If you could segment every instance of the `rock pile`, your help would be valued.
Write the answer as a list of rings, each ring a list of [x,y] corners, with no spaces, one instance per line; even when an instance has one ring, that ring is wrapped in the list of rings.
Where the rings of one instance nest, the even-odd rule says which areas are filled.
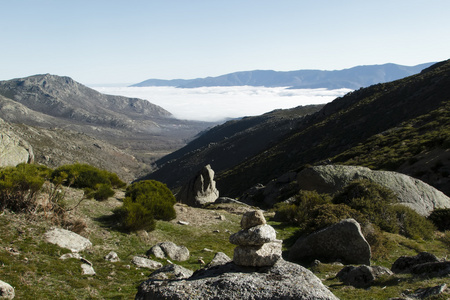
[[[258,210],[244,213],[241,222],[241,226],[242,230],[230,236],[229,241],[233,244],[238,245],[234,251],[233,261],[236,265],[257,267],[272,266],[281,258],[282,252],[282,241],[276,239],[276,233],[273,227],[267,224],[262,212]]]

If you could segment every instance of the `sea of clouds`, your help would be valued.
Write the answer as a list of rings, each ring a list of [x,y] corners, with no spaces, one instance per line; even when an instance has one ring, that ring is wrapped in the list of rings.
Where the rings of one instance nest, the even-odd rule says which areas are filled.
[[[327,103],[351,91],[350,89],[338,89],[334,90],[320,89],[291,89],[280,87],[275,88],[244,86],[221,87],[179,88],[163,86],[165,87],[92,87],[102,93],[107,94],[146,99],[152,103],[160,106],[172,113],[176,118],[190,120],[210,121],[214,122],[218,121],[222,121],[228,118],[235,118],[258,115],[277,109],[283,109],[296,107],[302,105]]]

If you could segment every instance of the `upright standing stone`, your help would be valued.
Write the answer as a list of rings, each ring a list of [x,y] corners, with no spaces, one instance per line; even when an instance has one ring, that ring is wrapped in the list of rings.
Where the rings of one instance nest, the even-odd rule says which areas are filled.
[[[209,164],[207,165],[193,178],[186,184],[182,187],[180,191],[176,196],[177,201],[194,207],[200,207],[206,204],[215,202],[219,197],[219,192],[216,187],[216,184],[214,180],[214,172]]]

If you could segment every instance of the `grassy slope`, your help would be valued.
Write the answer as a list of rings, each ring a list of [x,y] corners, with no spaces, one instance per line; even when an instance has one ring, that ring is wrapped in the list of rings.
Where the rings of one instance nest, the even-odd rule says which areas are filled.
[[[131,258],[135,255],[144,255],[149,248],[158,242],[169,240],[181,245],[187,246],[191,253],[191,258],[187,261],[179,264],[193,270],[200,268],[198,261],[200,257],[207,263],[213,258],[215,252],[221,251],[232,257],[234,246],[228,242],[229,234],[239,230],[240,215],[231,214],[217,206],[207,210],[190,208],[184,213],[183,218],[191,217],[189,226],[178,225],[175,220],[171,222],[158,221],[156,230],[149,233],[142,232],[129,234],[113,230],[105,217],[111,214],[112,209],[121,203],[116,199],[111,198],[107,201],[101,202],[86,199],[72,212],[73,216],[84,220],[87,226],[82,234],[90,239],[93,244],[92,248],[81,253],[83,257],[92,262],[97,275],[93,276],[81,275],[81,261],[73,259],[63,261],[58,258],[69,251],[45,242],[41,236],[53,225],[41,217],[35,218],[3,212],[0,216],[0,279],[14,286],[16,291],[16,299],[133,299],[138,285],[147,278],[151,270],[137,268],[131,264]],[[341,267],[324,264],[312,269],[334,293],[342,299],[384,299],[397,296],[404,290],[445,283],[448,278],[427,279],[403,275],[383,279],[375,286],[369,289],[357,289],[341,285],[334,277]],[[414,255],[421,251],[430,251],[443,258],[449,254],[450,234],[435,237],[428,241],[413,241],[397,235],[387,235],[390,241],[388,252],[372,261],[377,265],[389,266],[401,255]],[[295,241],[297,228],[270,221],[268,222],[276,228],[278,238],[284,239],[284,251]],[[67,207],[74,207],[83,192],[72,190],[68,194]],[[117,252],[122,261],[114,263],[106,262],[103,257],[110,251]],[[218,214],[225,216],[225,220],[217,219]],[[178,205],[179,217],[183,208]],[[204,247],[214,251],[205,251]],[[160,260],[164,264],[168,263],[164,260]]]

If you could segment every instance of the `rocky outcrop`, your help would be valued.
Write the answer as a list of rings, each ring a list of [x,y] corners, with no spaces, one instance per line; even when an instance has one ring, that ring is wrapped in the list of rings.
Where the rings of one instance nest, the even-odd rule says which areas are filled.
[[[178,279],[185,279],[190,277],[193,275],[193,271],[190,270],[181,266],[174,264],[169,264],[153,272],[149,277],[149,278],[157,280],[164,280],[171,279],[169,280]]]
[[[219,196],[219,192],[216,187],[216,184],[214,180],[214,172],[210,165],[206,165],[197,175],[184,185],[176,196],[177,202],[183,203],[195,207],[200,207],[206,204],[215,202]]]
[[[316,166],[302,170],[298,175],[297,179],[300,189],[309,190],[315,190],[320,193],[334,193],[341,189],[352,181],[358,179],[367,179],[392,190],[397,196],[399,203],[413,209],[421,215],[428,216],[435,208],[450,208],[450,198],[438,190],[422,181],[400,173],[388,171],[373,171],[365,167],[337,165],[325,165],[321,166]]]
[[[15,166],[20,163],[30,163],[34,161],[34,155],[33,150],[30,144],[26,141],[14,133],[14,132],[7,123],[0,119],[0,167]]]
[[[363,264],[370,265],[371,253],[370,246],[362,234],[359,223],[352,219],[346,219],[338,223],[304,237],[299,238],[289,251],[289,260],[304,262],[311,262],[316,259],[326,262],[333,262],[340,261],[346,264]]]
[[[139,286],[135,300],[168,299],[214,299],[218,300],[226,299],[338,299],[322,283],[314,274],[302,266],[279,259],[276,264],[270,267],[254,268],[239,266],[231,262],[221,265],[197,271],[189,278],[182,280],[168,280],[164,281],[151,279],[144,282]]]
[[[92,247],[92,243],[87,239],[73,232],[63,229],[57,228],[52,230],[45,233],[45,240],[50,243],[55,244],[62,248],[70,249],[73,252],[79,252],[91,247]]]
[[[15,291],[13,287],[9,284],[1,280],[0,281],[0,299],[14,299],[15,295]]]
[[[157,258],[163,259],[164,258],[168,257],[173,260],[181,261],[185,261],[189,259],[190,253],[188,249],[184,246],[179,246],[172,242],[163,242],[157,244],[148,250],[146,254],[148,256],[153,255]]]
[[[375,280],[384,275],[393,275],[393,272],[387,268],[380,266],[372,266],[362,265],[357,267],[351,266],[346,266],[335,276],[346,285],[350,285],[359,288],[364,288],[370,286]]]
[[[241,226],[242,230],[230,236],[229,241],[233,244],[238,245],[234,251],[233,261],[236,265],[258,267],[265,266],[272,266],[281,258],[282,250],[282,241],[276,239],[276,233],[273,227],[266,224],[266,221],[261,211],[251,211],[244,213],[244,214],[241,220]]]

